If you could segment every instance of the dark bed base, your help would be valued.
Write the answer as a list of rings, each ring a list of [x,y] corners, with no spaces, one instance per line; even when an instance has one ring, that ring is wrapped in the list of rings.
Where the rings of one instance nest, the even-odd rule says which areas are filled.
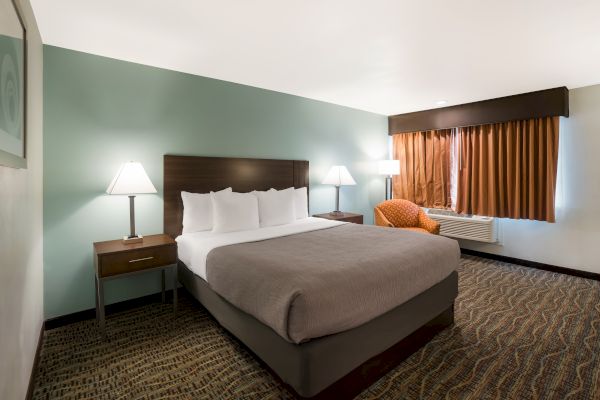
[[[315,396],[310,400],[341,399],[352,399],[385,375],[426,344],[438,334],[449,326],[453,324],[454,320],[454,302],[450,307],[408,336],[401,340],[390,348],[368,360]],[[308,398],[298,397],[302,399]]]
[[[212,290],[204,280],[193,273],[180,261],[178,267],[178,278],[184,286],[213,316],[221,325],[255,354],[279,380],[292,389],[299,398],[324,399],[350,399],[357,395],[429,341],[438,333],[454,322],[453,308],[458,286],[457,272],[453,272],[449,277],[407,302],[365,324],[351,330],[297,344],[287,342],[270,328],[226,301]]]

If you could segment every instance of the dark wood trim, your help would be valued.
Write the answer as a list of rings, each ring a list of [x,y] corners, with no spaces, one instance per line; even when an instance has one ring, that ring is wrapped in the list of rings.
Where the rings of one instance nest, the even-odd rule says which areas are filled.
[[[563,267],[516,258],[484,252],[463,248],[460,249],[462,254],[470,255],[519,265],[537,269],[569,275],[600,281],[600,274],[596,273]]]
[[[522,120],[552,116],[569,116],[569,94],[566,86],[549,89],[453,106],[395,115],[388,117],[389,135],[411,132],[443,129],[504,122],[516,120]]]
[[[105,314],[109,315],[143,306],[152,303],[159,303],[163,300],[160,292],[156,293],[107,305],[105,308]],[[97,318],[95,308],[91,308],[85,310],[57,317],[51,318],[45,321],[44,325],[46,331],[74,323]],[[166,301],[169,302],[172,297],[172,289],[166,291]]]
[[[181,190],[196,193],[207,193],[224,189],[230,187],[237,192],[249,192],[255,190],[266,190],[273,188],[280,190],[292,187],[309,187],[309,162],[304,160],[290,160],[239,158],[190,156],[164,155],[164,178],[163,182],[164,214],[164,232],[174,238],[182,232],[183,205],[181,198]]]
[[[29,381],[28,388],[26,395],[26,400],[32,399],[35,382],[35,380],[37,373],[41,351],[43,345],[44,339],[45,323],[42,323],[39,334],[36,350],[33,363]]]

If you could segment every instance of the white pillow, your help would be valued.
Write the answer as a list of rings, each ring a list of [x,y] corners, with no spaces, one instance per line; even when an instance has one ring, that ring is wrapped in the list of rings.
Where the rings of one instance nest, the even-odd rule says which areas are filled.
[[[260,228],[259,222],[258,201],[256,196],[250,193],[224,192],[211,193],[212,206],[213,212],[213,232],[217,233],[221,233],[254,229]]]
[[[278,191],[273,189],[265,192],[257,191],[253,193],[258,199],[260,226],[264,227],[280,225],[291,223],[296,219],[295,212],[295,188],[289,188],[287,189]]]
[[[181,196],[184,208],[183,213],[182,225],[183,224],[182,234],[208,230],[212,229],[213,225],[213,218],[211,197],[211,193],[193,193],[182,191]],[[218,192],[231,192],[232,188],[230,187]]]
[[[308,218],[308,206],[307,187],[303,187],[295,189],[295,213],[296,219]]]

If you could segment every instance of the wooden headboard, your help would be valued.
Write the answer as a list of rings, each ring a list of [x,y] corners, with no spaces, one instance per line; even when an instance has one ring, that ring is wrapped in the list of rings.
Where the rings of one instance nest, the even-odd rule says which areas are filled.
[[[183,206],[181,198],[181,190],[196,193],[207,193],[211,191],[217,191],[229,187],[238,192],[248,192],[253,190],[284,189],[292,186],[297,188],[305,186],[309,188],[309,161],[241,158],[186,156],[164,155],[164,232],[174,238],[182,233]]]

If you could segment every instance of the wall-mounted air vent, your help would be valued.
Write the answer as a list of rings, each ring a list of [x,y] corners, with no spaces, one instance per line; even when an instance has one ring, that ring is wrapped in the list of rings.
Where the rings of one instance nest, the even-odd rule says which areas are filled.
[[[440,223],[440,234],[448,237],[478,241],[492,243],[497,241],[497,231],[495,218],[491,217],[486,217],[471,215],[458,214],[452,211],[440,209],[425,209],[429,217]]]

